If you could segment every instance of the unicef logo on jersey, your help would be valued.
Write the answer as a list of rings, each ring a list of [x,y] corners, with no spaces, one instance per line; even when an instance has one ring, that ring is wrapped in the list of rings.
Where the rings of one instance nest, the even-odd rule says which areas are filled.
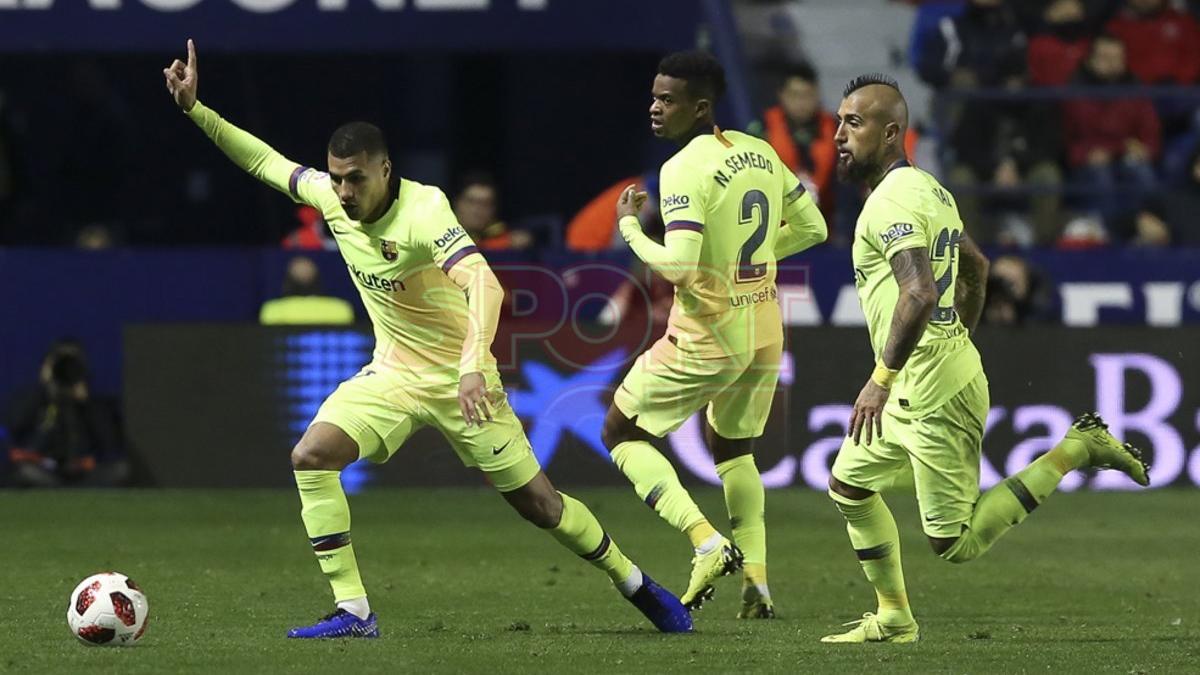
[[[881,234],[882,241],[885,245],[914,232],[914,226],[909,223],[895,223],[887,230]]]

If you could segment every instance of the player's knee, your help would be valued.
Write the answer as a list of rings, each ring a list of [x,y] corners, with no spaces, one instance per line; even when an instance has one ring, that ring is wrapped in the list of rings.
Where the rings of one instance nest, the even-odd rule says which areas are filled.
[[[828,483],[829,491],[844,498],[859,501],[869,499],[874,493],[868,490],[843,483],[831,474]]]
[[[558,526],[561,521],[563,506],[561,495],[555,490],[547,494],[539,494],[528,500],[519,511],[526,520],[538,527],[544,529],[552,529]]]
[[[629,421],[619,414],[610,411],[606,417],[601,432],[601,440],[605,447],[611,452],[615,447],[621,443],[631,439],[630,429],[630,425]]]
[[[981,551],[978,547],[972,546],[969,538],[958,537],[952,538],[939,538],[929,537],[929,541],[934,553],[944,560],[951,563],[960,564],[972,561],[978,557]]]
[[[292,465],[295,470],[341,470],[345,464],[340,465],[334,455],[318,444],[308,442],[303,439],[292,449],[291,458]]]

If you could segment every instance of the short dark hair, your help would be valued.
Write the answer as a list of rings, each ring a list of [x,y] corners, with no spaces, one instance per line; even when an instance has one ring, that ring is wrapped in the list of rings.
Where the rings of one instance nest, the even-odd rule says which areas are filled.
[[[71,386],[86,381],[88,372],[86,362],[80,352],[74,351],[61,351],[55,354],[51,363],[51,380],[61,386]]]
[[[1089,55],[1093,54],[1096,47],[1102,42],[1116,43],[1124,49],[1126,46],[1120,37],[1113,33],[1112,32],[1104,31],[1095,36],[1089,49]]]
[[[498,186],[493,176],[489,172],[481,170],[472,170],[463,174],[458,182],[457,190],[455,194],[460,195],[470,187],[478,185],[492,189],[494,192],[498,192]]]
[[[870,85],[883,85],[894,89],[900,93],[900,88],[896,80],[890,76],[882,73],[870,73],[857,76],[848,83],[843,92],[843,98],[847,97],[857,90]]]
[[[779,67],[777,70],[777,87],[781,88],[786,85],[789,80],[796,79],[815,85],[819,83],[819,79],[815,69],[812,65],[806,62],[801,62]]]
[[[365,151],[369,156],[388,155],[387,143],[382,130],[375,125],[367,122],[355,121],[343,125],[333,132],[328,145],[328,153],[337,158],[347,158]]]
[[[662,59],[658,66],[658,74],[685,80],[688,93],[696,98],[707,98],[715,104],[723,96],[726,86],[725,74],[722,66],[712,54],[698,50],[691,50],[672,53]]]

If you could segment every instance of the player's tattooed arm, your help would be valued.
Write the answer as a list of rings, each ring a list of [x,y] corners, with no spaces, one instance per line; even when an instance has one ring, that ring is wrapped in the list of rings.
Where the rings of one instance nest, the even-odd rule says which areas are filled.
[[[975,243],[964,233],[959,241],[959,252],[958,273],[955,291],[955,309],[964,325],[973,336],[984,307],[989,266],[988,259]]]
[[[897,370],[902,368],[918,342],[936,305],[937,293],[929,256],[925,247],[905,249],[893,256],[890,262],[894,276],[899,287],[899,293],[882,359],[887,368]]]

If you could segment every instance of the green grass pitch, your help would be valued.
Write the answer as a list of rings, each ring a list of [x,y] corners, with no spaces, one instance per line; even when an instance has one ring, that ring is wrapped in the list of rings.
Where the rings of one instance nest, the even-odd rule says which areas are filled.
[[[919,645],[822,646],[817,638],[873,607],[873,597],[847,544],[842,520],[823,494],[796,490],[768,493],[768,515],[771,587],[781,618],[770,623],[735,620],[740,580],[725,579],[715,600],[698,614],[695,635],[661,636],[594,570],[524,522],[488,490],[381,490],[352,499],[354,543],[383,635],[381,640],[302,642],[284,639],[285,628],[317,618],[332,606],[329,591],[304,537],[296,494],[283,491],[0,492],[3,575],[0,602],[0,672],[40,673],[565,672],[954,672],[1196,672],[1200,667],[1200,491],[1056,495],[980,561],[957,567],[934,558],[919,532],[913,502],[900,496],[889,498],[901,525],[910,596],[924,633]],[[128,573],[146,590],[152,610],[143,643],[128,649],[87,648],[70,636],[64,619],[69,592],[85,575],[108,568]],[[590,505],[626,552],[656,579],[679,593],[687,580],[688,544],[625,489],[571,491]],[[694,491],[703,509],[715,518],[724,512],[719,490]]]

